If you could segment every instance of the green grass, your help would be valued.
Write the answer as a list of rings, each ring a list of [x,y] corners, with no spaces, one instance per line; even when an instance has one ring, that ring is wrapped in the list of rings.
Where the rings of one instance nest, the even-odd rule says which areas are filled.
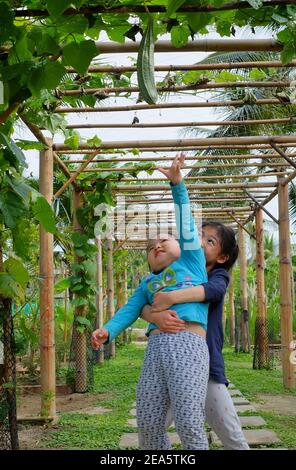
[[[89,415],[80,413],[62,414],[57,430],[49,434],[41,441],[40,446],[48,448],[77,449],[118,449],[119,441],[123,433],[127,431],[126,424],[129,412],[136,395],[136,385],[143,360],[144,350],[133,345],[128,345],[118,349],[116,359],[106,361],[103,366],[95,366],[95,383],[93,393],[98,396],[97,405],[112,410],[102,415]]]
[[[97,399],[95,404],[111,410],[103,415],[89,415],[80,413],[62,414],[60,421],[56,429],[49,430],[48,434],[41,440],[40,447],[60,449],[117,449],[121,436],[126,432],[134,432],[133,428],[127,426],[128,415],[136,396],[136,387],[144,355],[144,349],[130,344],[117,350],[117,358],[105,362],[103,366],[94,366],[95,384],[92,392]],[[275,395],[279,394],[296,395],[296,390],[289,391],[283,389],[281,371],[277,369],[267,370],[252,370],[252,354],[235,353],[229,348],[225,348],[225,358],[227,375],[230,380],[243,394],[247,398],[254,402],[258,401],[258,394],[265,393]],[[296,417],[281,415],[276,411],[268,412],[259,411],[259,415],[265,419],[269,428],[274,430],[281,440],[281,446],[296,449]],[[247,412],[243,415],[253,415],[254,413]]]
[[[296,449],[296,416],[288,416],[270,412],[266,412],[260,411],[260,415],[264,418],[267,423],[268,428],[273,429],[281,441],[280,446],[285,448],[292,449]],[[274,447],[279,447],[279,444],[275,444]]]
[[[252,354],[240,353],[236,353],[230,348],[225,348],[224,355],[226,367],[227,377],[243,394],[247,398],[252,401],[256,405],[256,401],[260,400],[259,394],[296,396],[296,388],[290,390],[284,389],[281,369],[277,368],[268,370],[256,370],[252,369]],[[267,427],[273,430],[281,440],[280,445],[275,443],[274,447],[283,447],[289,449],[296,449],[296,416],[280,414],[275,408],[274,412],[268,412],[260,410],[256,413],[263,417],[267,423]],[[247,412],[242,415],[254,415],[254,413]]]
[[[230,348],[226,348],[223,352],[226,366],[226,373],[229,380],[242,392],[244,396],[250,400],[256,401],[256,396],[259,394],[263,394],[268,393],[274,395],[281,394],[292,395],[296,396],[296,387],[292,390],[283,389],[282,373],[280,369],[258,370],[252,369],[252,354],[240,353],[236,353]]]
[[[136,321],[136,322],[133,323],[132,328],[138,328],[145,329],[146,331],[148,324],[145,320],[141,319],[143,318],[138,318]]]

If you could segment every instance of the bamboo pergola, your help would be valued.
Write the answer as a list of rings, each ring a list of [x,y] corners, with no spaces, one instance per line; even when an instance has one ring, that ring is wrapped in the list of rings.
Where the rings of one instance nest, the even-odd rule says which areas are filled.
[[[40,188],[48,199],[59,197],[69,186],[73,186],[75,209],[82,204],[81,174],[91,182],[98,181],[103,172],[112,173],[112,180],[117,181],[117,175],[125,171],[125,176],[112,187],[113,194],[117,201],[114,211],[114,225],[117,230],[117,239],[124,248],[143,250],[147,240],[147,214],[151,213],[152,225],[159,228],[165,223],[171,230],[175,227],[172,201],[169,184],[157,170],[170,164],[176,151],[183,150],[189,152],[184,169],[185,179],[193,206],[202,205],[202,216],[211,219],[218,219],[234,227],[239,232],[241,280],[241,305],[243,311],[248,310],[246,270],[245,236],[256,238],[257,258],[258,320],[264,325],[266,314],[264,283],[264,263],[263,214],[267,214],[279,227],[280,250],[279,259],[281,297],[280,301],[283,381],[285,387],[290,388],[294,387],[294,370],[289,358],[293,336],[292,325],[293,306],[292,302],[290,236],[288,201],[288,185],[296,175],[296,135],[257,135],[214,138],[167,139],[165,135],[159,140],[142,139],[139,129],[196,126],[251,126],[289,124],[295,124],[295,116],[276,119],[237,121],[195,121],[165,122],[150,121],[130,124],[128,111],[168,109],[208,108],[213,107],[244,106],[245,100],[203,101],[196,99],[191,101],[165,102],[154,105],[141,104],[89,107],[60,106],[55,109],[56,113],[83,115],[88,112],[97,117],[90,123],[68,123],[68,129],[133,129],[132,140],[116,140],[104,141],[97,147],[81,143],[75,151],[67,145],[51,141],[44,136],[41,129],[23,119],[38,140],[49,147],[41,156]],[[41,287],[41,297],[43,301],[42,321],[46,323],[46,329],[42,328],[41,344],[45,344],[40,371],[44,374],[43,392],[54,392],[53,302],[48,300],[48,295],[52,296],[52,241],[49,235],[42,234],[41,249],[46,259],[42,263],[42,276],[47,280]],[[273,39],[226,39],[205,40],[192,41],[180,49],[180,53],[198,51],[280,51],[282,46]],[[228,70],[237,67],[282,67],[281,61],[268,61],[239,63],[172,65],[168,66],[156,65],[155,71],[188,70]],[[208,83],[190,88],[205,90],[244,87],[276,87],[285,89],[291,85],[289,81],[255,82]],[[137,52],[139,44],[130,42],[121,45],[109,42],[96,44],[100,52],[109,54]],[[112,244],[108,241],[108,278],[109,318],[114,314],[114,285],[112,273]],[[46,168],[56,162],[67,180],[56,193],[52,195],[52,172]],[[127,71],[136,72],[135,66],[106,66],[90,65],[88,73],[115,73]],[[57,91],[61,96],[99,93],[102,89],[81,88],[74,80],[71,90]],[[149,176],[144,169],[136,178],[129,176],[135,169],[134,162],[153,164],[153,174]],[[257,99],[256,106],[283,106],[287,104],[276,97],[269,99]],[[279,210],[277,218],[264,207],[276,196],[279,200]],[[156,45],[156,52],[177,52],[168,41],[159,41]],[[103,89],[107,95],[138,91],[138,87]],[[123,122],[104,122],[101,117],[102,112],[114,117],[119,112],[123,113]],[[98,264],[98,286],[102,287],[101,241],[97,241],[99,247]],[[248,222],[253,220],[256,225],[256,232],[251,234],[247,227]],[[165,91],[176,93],[183,91],[182,87],[168,87]],[[240,2],[228,8],[248,7],[248,2]],[[266,352],[266,337],[261,337],[260,347]],[[229,169],[233,173],[215,174],[215,170]],[[98,295],[97,302],[98,309],[102,310],[102,295]],[[241,339],[249,349],[247,331]],[[214,170],[212,174],[203,175],[201,170]],[[46,16],[46,11],[38,11],[35,16]],[[69,14],[82,14],[79,8],[73,13],[70,8]],[[231,324],[234,322],[232,289],[232,309]],[[192,6],[189,11],[205,11]],[[104,168],[103,163],[113,164],[111,168]],[[75,221],[75,230],[83,230]],[[68,73],[75,74],[75,69],[68,68]],[[291,3],[269,1],[268,4]],[[133,149],[138,149],[138,155],[131,154]],[[296,60],[286,66],[295,67]],[[56,413],[52,402],[51,414]],[[211,155],[217,149],[222,152]],[[83,392],[83,380],[79,390]],[[127,237],[126,227],[131,230]],[[20,9],[17,16],[23,16]],[[98,324],[103,324],[101,316]],[[123,162],[130,166],[122,167]],[[81,310],[75,314],[83,315]],[[32,14],[26,10],[26,16]],[[200,219],[200,212],[195,216]]]

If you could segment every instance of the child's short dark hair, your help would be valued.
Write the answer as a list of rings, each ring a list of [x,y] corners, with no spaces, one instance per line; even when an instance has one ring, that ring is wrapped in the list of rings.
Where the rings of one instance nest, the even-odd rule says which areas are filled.
[[[239,248],[236,239],[235,233],[232,228],[225,225],[221,222],[217,221],[205,221],[202,223],[202,227],[210,226],[216,228],[221,246],[221,254],[229,256],[228,260],[223,263],[217,263],[217,267],[223,268],[229,271],[236,261],[238,257],[239,252]]]

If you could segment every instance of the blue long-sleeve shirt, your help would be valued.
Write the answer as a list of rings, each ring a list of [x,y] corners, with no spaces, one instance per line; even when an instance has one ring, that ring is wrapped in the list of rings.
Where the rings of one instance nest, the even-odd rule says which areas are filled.
[[[127,302],[104,327],[109,333],[108,343],[110,342],[117,336],[134,322],[139,316],[144,305],[153,303],[154,294],[161,289],[165,292],[195,286],[207,282],[206,262],[203,249],[201,248],[200,241],[191,209],[187,190],[183,181],[177,185],[172,186],[172,192],[175,205],[176,217],[176,223],[181,251],[181,256],[158,274],[151,273],[144,277],[141,281],[139,286]],[[208,303],[190,302],[192,303],[179,304],[172,306],[182,320],[199,323],[206,329],[207,325]],[[148,332],[158,327],[154,324],[149,324]]]
[[[224,268],[216,268],[208,273],[208,282],[203,284],[205,292],[205,301],[209,302],[208,321],[208,325],[206,338],[208,346],[210,359],[210,378],[216,382],[227,385],[228,383],[225,373],[224,359],[222,354],[222,350],[224,341],[223,326],[223,308],[224,298],[229,282],[229,274]]]

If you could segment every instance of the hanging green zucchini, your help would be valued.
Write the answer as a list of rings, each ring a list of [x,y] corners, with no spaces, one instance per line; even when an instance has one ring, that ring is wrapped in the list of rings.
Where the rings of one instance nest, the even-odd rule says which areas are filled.
[[[137,61],[137,75],[139,88],[141,97],[145,101],[149,104],[156,104],[158,96],[155,83],[154,74],[154,48],[153,23],[153,19],[151,15],[149,16],[147,27],[144,33],[140,44]]]

